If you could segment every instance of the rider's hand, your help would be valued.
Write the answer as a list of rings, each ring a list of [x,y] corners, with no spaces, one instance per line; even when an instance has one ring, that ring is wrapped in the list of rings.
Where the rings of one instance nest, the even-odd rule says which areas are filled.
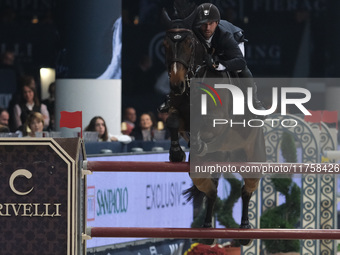
[[[205,58],[205,62],[208,68],[212,70],[216,70],[216,69],[218,66],[219,65],[217,61],[216,60],[217,57],[215,56],[209,55],[211,54],[206,54]]]

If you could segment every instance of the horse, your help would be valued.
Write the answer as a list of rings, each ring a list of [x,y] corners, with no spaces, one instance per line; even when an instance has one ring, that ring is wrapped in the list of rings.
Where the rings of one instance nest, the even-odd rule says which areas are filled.
[[[165,55],[171,92],[170,93],[170,103],[169,115],[166,124],[170,132],[171,144],[169,152],[169,158],[171,162],[180,162],[186,160],[186,155],[179,145],[179,133],[188,141],[190,148],[190,154],[194,151],[199,154],[204,155],[203,160],[209,160],[210,156],[214,155],[218,152],[226,161],[233,162],[266,162],[264,136],[261,127],[243,127],[237,126],[221,127],[217,128],[210,132],[209,131],[190,133],[190,92],[190,84],[193,78],[198,78],[215,77],[221,74],[222,72],[210,71],[204,61],[207,52],[205,47],[191,29],[194,13],[184,20],[171,20],[167,15],[163,13],[169,28],[166,32],[163,44],[165,49]],[[203,227],[207,228],[212,227],[212,217],[214,205],[217,197],[217,193],[218,177],[214,178],[210,178],[194,177],[190,175],[193,182],[193,186],[185,192],[189,195],[189,199],[199,195],[202,191],[206,196],[206,200],[207,208]],[[240,228],[251,228],[248,216],[248,212],[249,202],[254,191],[257,190],[261,176],[243,176],[244,184],[242,188],[242,212]],[[226,96],[222,99],[227,101],[223,114],[232,117],[232,100],[231,93],[226,93]],[[237,74],[230,74],[223,72],[224,77],[232,81],[237,81]],[[249,245],[253,240],[240,240],[241,245]],[[202,240],[206,243],[211,243],[215,240]],[[249,113],[244,118],[250,118]],[[202,125],[202,123],[195,123],[195,125]]]

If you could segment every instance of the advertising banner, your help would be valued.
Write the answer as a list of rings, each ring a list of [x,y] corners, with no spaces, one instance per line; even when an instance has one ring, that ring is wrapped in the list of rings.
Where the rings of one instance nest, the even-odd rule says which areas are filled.
[[[15,138],[1,138],[0,143],[0,220],[1,231],[0,238],[1,254],[21,255],[44,254],[48,255],[61,254],[70,255],[81,254],[81,241],[77,233],[82,224],[78,219],[78,212],[79,198],[77,194],[78,185],[77,164],[76,158],[78,154],[79,142],[78,138],[69,140],[65,143],[66,139],[59,139],[60,143],[50,138],[33,139]],[[59,144],[67,145],[66,150]]]
[[[87,214],[87,225],[99,227],[178,227],[187,228],[191,225],[193,218],[193,210],[192,203],[187,203],[185,198],[181,193],[192,185],[191,179],[187,173],[159,173],[139,172],[130,173],[126,172],[122,173],[117,172],[107,173],[96,172],[88,177],[87,188],[87,201],[88,205]],[[168,161],[168,153],[164,154],[157,154],[111,157],[92,158],[89,160],[140,161]],[[135,240],[135,238],[95,238],[87,242],[87,248],[125,242]]]

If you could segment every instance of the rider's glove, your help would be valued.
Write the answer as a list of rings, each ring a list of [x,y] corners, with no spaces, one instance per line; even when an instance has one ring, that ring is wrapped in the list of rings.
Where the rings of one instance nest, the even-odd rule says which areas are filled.
[[[213,56],[209,54],[206,54],[205,58],[205,62],[208,68],[212,70],[216,70],[216,69],[219,65],[218,61],[217,60],[217,56]]]

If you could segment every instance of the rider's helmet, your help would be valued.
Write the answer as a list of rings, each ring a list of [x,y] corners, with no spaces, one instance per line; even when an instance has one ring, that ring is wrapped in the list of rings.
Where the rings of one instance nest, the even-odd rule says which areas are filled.
[[[201,25],[205,23],[212,22],[219,22],[220,20],[220,13],[217,7],[214,5],[210,3],[206,3],[199,5],[197,8],[197,13],[196,22],[195,20],[196,25]]]

